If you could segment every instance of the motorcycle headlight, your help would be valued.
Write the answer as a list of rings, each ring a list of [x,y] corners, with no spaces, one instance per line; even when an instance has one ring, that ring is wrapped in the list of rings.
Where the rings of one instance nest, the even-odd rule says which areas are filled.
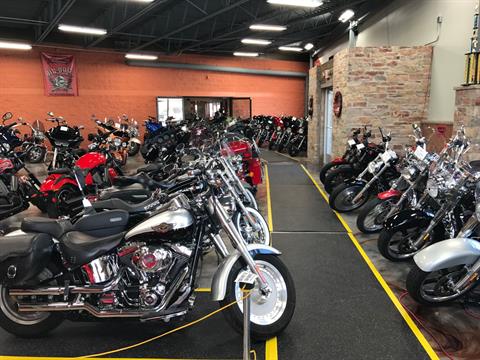
[[[89,143],[88,148],[90,150],[92,150],[96,148],[96,144],[92,144],[94,143],[90,144]]]
[[[281,126],[277,126],[277,131],[280,131],[281,130]]]
[[[380,166],[381,166],[381,164],[374,161],[373,161],[369,163],[367,167],[368,170],[371,174],[375,174]]]
[[[114,146],[119,147],[122,145],[122,140],[119,138],[114,138],[113,141]]]
[[[431,179],[430,178],[427,182],[427,184],[426,188],[428,192],[428,193],[432,198],[436,198],[438,195],[438,191],[439,189],[437,184],[435,180]]]
[[[415,178],[417,174],[417,170],[414,166],[410,166],[408,167],[403,169],[401,173],[401,174],[405,179],[409,181]]]
[[[304,130],[302,127],[301,130],[300,128],[298,132],[300,133],[298,134],[303,134]]]
[[[292,129],[291,131],[291,128],[287,128],[287,133],[291,133]]]

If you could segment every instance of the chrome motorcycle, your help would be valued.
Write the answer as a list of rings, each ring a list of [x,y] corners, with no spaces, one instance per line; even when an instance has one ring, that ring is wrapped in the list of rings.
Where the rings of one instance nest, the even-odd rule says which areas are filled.
[[[35,218],[26,218],[22,223],[21,230],[1,238],[0,278],[0,326],[12,334],[26,337],[42,335],[55,328],[65,319],[132,318],[144,321],[161,320],[165,321],[185,315],[195,305],[195,291],[204,235],[210,233],[214,245],[224,258],[212,279],[212,299],[222,307],[233,304],[223,312],[229,324],[236,330],[241,331],[243,322],[242,305],[243,292],[236,280],[240,274],[247,273],[255,277],[255,285],[251,295],[251,337],[258,340],[265,340],[280,333],[290,322],[295,308],[295,287],[290,273],[279,257],[280,251],[268,246],[259,244],[246,244],[217,196],[218,176],[210,161],[203,167],[201,177],[207,189],[190,201],[183,193],[175,197],[145,221],[126,231],[129,216],[126,211],[116,210],[95,213],[88,200],[84,198],[86,215],[73,225],[66,221]],[[230,253],[216,229],[205,225],[215,221],[230,239],[234,250]],[[82,175],[75,168],[75,175],[80,184]]]

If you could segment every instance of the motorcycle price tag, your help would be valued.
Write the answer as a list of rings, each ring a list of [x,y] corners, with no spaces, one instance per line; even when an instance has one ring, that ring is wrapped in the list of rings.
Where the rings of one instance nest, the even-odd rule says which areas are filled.
[[[386,152],[381,155],[382,162],[383,161],[386,165],[392,157],[391,156],[389,152]]]
[[[415,151],[414,154],[419,160],[423,161],[427,155],[427,151],[422,147],[421,146],[417,146]]]
[[[350,146],[354,146],[356,144],[355,140],[351,139],[348,140],[348,145]]]
[[[362,143],[358,144],[356,146],[358,150],[363,150],[361,149],[365,148],[365,145]]]
[[[68,131],[68,127],[64,126],[61,126],[60,129],[62,131]]]

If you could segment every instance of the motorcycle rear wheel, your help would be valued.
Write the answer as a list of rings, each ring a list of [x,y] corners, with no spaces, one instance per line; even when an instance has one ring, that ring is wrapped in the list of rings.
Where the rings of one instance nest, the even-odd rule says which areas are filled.
[[[294,283],[290,273],[288,269],[282,261],[276,255],[262,255],[258,254],[254,259],[267,283],[272,291],[266,298],[262,297],[257,282],[251,293],[250,302],[251,300],[251,336],[253,340],[263,341],[267,340],[283,331],[289,324],[294,314],[296,302],[296,295]],[[223,313],[228,323],[239,333],[243,334],[243,304],[241,300],[244,296],[238,284],[235,280],[240,272],[247,269],[243,259],[239,258],[230,272],[227,282],[227,289],[225,298],[219,302],[221,307],[225,306],[233,302],[237,301],[238,303],[226,309]]]
[[[376,197],[368,201],[359,214],[356,221],[358,229],[363,233],[368,234],[380,232],[383,227],[383,224],[386,219],[386,216],[390,210],[393,204],[394,204],[398,201],[398,197],[393,197],[388,199],[382,200]]]
[[[136,155],[137,155],[140,150],[140,144],[135,142],[130,141],[128,147],[128,156],[132,157]]]
[[[51,200],[47,206],[47,213],[50,218],[57,218],[60,216],[66,216],[70,215],[70,210],[66,204],[66,200],[67,201],[77,196],[80,196],[80,190],[72,185],[68,184],[61,188],[53,195]],[[55,201],[52,201],[54,197]]]
[[[63,319],[62,315],[59,313],[37,312],[20,313],[16,309],[16,297],[13,297],[8,294],[8,288],[3,285],[0,285],[0,326],[6,331],[19,337],[27,338],[40,337],[44,336],[62,323]]]
[[[288,152],[290,156],[295,157],[299,154],[300,151],[297,145],[295,144],[290,144],[288,148]]]
[[[28,162],[33,163],[39,163],[43,161],[45,157],[46,152],[46,148],[45,147],[36,145],[31,148],[28,152],[27,157]]]
[[[369,199],[368,192],[365,194],[355,203],[352,202],[353,198],[363,189],[363,186],[352,184],[341,184],[334,189],[330,195],[329,200],[329,204],[332,209],[336,211],[341,213],[350,212],[358,209],[364,205]]]
[[[415,301],[421,304],[430,306],[441,305],[452,302],[463,296],[478,283],[475,281],[471,281],[458,292],[453,290],[453,286],[466,274],[466,268],[462,265],[431,272],[426,272],[422,270],[415,264],[409,273],[406,282],[406,287],[409,294]]]

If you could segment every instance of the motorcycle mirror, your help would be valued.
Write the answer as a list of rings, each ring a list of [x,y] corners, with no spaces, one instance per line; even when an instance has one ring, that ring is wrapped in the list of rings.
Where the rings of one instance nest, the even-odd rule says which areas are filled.
[[[86,128],[82,125],[78,126],[78,129],[80,130]]]
[[[14,115],[10,112],[5,113],[2,117],[2,119],[4,122],[12,118],[13,116]]]
[[[52,112],[47,112],[47,115],[51,117],[54,117],[54,113]]]

